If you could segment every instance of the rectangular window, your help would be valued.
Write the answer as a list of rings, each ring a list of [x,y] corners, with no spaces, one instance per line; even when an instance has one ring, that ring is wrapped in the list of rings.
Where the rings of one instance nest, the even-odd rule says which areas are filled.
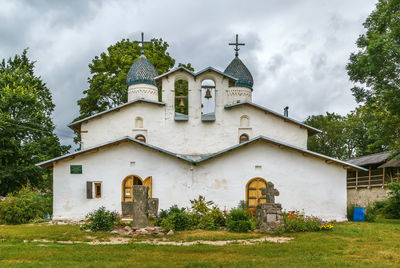
[[[101,183],[95,183],[95,197],[97,198],[101,198],[102,193],[101,192],[102,188],[101,190]]]

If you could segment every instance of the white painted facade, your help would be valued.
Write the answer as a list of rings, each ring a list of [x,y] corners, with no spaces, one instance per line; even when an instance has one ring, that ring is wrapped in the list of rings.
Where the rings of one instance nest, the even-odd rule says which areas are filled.
[[[157,89],[154,85],[137,83],[128,88],[128,103],[69,125],[81,134],[81,145],[82,151],[38,164],[43,167],[53,168],[54,219],[82,219],[89,212],[102,206],[121,212],[122,190],[122,182],[128,175],[135,175],[143,178],[152,177],[152,196],[159,199],[160,209],[166,209],[175,204],[181,207],[188,207],[191,200],[201,195],[212,201],[222,209],[229,209],[238,205],[239,201],[246,199],[246,185],[251,178],[259,177],[272,182],[281,194],[275,199],[287,210],[304,209],[305,214],[319,216],[325,219],[342,221],[346,219],[346,171],[343,167],[359,168],[359,167],[307,151],[307,143],[308,135],[315,134],[317,130],[284,116],[252,103],[252,92],[250,88],[234,86],[235,79],[210,67],[196,74],[186,70],[175,70],[155,78],[161,84],[162,102],[157,101]],[[177,121],[175,115],[175,82],[182,79],[188,81],[188,116],[186,121]],[[213,80],[215,87],[213,98],[215,102],[215,121],[207,122],[202,121],[202,84],[203,80]],[[100,198],[87,199],[87,181],[102,183],[102,194]],[[239,146],[239,136],[246,133],[252,140],[248,143]],[[71,174],[70,165],[82,165],[82,174]],[[145,136],[146,144],[141,144],[134,140],[137,135]],[[121,142],[111,142],[129,136],[132,140]],[[198,161],[192,159],[203,159],[208,155],[209,159]],[[255,137],[266,137],[261,139]]]
[[[195,79],[191,74],[184,72],[176,72],[162,78],[162,99],[165,105],[159,105],[152,103],[137,103],[126,106],[118,110],[84,121],[81,126],[81,140],[83,149],[107,142],[125,136],[130,136],[134,138],[139,134],[145,134],[146,142],[170,151],[182,154],[199,155],[217,152],[238,143],[240,134],[247,133],[250,138],[262,135],[306,149],[308,134],[307,129],[265,112],[245,105],[232,109],[226,110],[225,106],[232,103],[231,91],[239,92],[233,99],[237,101],[242,91],[247,93],[242,96],[244,101],[248,101],[252,91],[248,88],[228,87],[228,79],[215,72],[211,71],[200,75]],[[215,122],[203,122],[201,116],[201,82],[208,79],[213,80],[216,86],[215,107]],[[175,90],[175,81],[181,79],[188,81],[189,89],[189,110],[188,121],[175,121]],[[240,120],[241,116],[247,116],[249,120],[248,126],[240,126]],[[143,119],[143,129],[135,127],[135,120],[139,117]],[[136,92],[134,97],[140,97]],[[146,92],[143,98],[148,97]],[[142,83],[137,87],[142,88]],[[134,100],[132,96],[128,99]]]
[[[60,161],[54,165],[54,219],[81,219],[89,212],[104,205],[107,209],[121,211],[121,185],[124,178],[129,175],[137,175],[144,179],[151,175],[153,179],[153,197],[159,198],[160,209],[166,209],[175,204],[181,207],[190,207],[190,201],[202,194],[208,200],[212,200],[222,209],[229,209],[238,205],[239,201],[245,199],[245,187],[247,182],[254,177],[261,177],[274,183],[280,194],[276,199],[286,209],[303,209],[309,215],[313,215],[332,220],[345,220],[346,212],[346,171],[341,165],[333,164],[328,164],[323,160],[312,157],[305,157],[299,152],[283,149],[263,141],[259,141],[236,149],[195,165],[132,142],[109,146],[96,152],[90,152],[77,156],[73,159]],[[102,198],[86,199],[86,181],[102,182],[103,191]],[[82,165],[83,174],[70,174],[70,165]]]

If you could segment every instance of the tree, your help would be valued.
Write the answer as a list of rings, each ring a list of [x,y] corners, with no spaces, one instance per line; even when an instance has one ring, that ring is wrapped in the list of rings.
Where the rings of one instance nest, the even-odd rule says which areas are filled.
[[[52,101],[51,93],[41,78],[34,74],[34,66],[35,62],[30,61],[27,56],[26,48],[21,55],[16,55],[13,59],[11,58],[6,61],[3,59],[0,65],[0,195],[17,190],[28,183],[32,186],[43,187],[51,187],[50,172],[35,166],[36,163],[58,156],[68,151],[69,147],[61,146],[57,137],[53,132],[55,128],[50,116],[55,107]]]
[[[385,114],[385,121],[390,121],[385,126],[396,124],[397,134],[390,143],[392,149],[400,147],[400,136],[398,132],[400,128],[399,120],[400,112],[400,1],[396,0],[379,0],[375,10],[372,12],[363,25],[367,30],[365,34],[359,36],[356,44],[359,49],[357,52],[351,54],[347,69],[350,80],[357,84],[351,89],[358,103],[365,103],[366,106]]]
[[[306,124],[321,130],[324,132],[313,136],[308,138],[308,149],[316,152],[340,159],[344,159],[348,158],[349,151],[352,151],[352,148],[346,148],[346,138],[344,134],[345,132],[345,117],[334,113],[329,113],[327,112],[325,116],[323,115],[315,115],[308,117],[305,122]]]
[[[107,53],[103,52],[100,56],[96,56],[89,65],[91,76],[88,80],[89,84],[89,88],[82,92],[86,95],[77,102],[80,107],[80,116],[74,120],[78,120],[103,111],[127,102],[127,89],[126,80],[127,74],[132,64],[141,54],[141,48],[137,42],[124,39],[107,48]],[[152,39],[150,43],[145,45],[145,55],[149,61],[153,64],[159,74],[164,73],[174,66],[175,60],[171,57],[167,51],[169,45],[161,39]]]
[[[357,157],[378,152],[387,151],[392,140],[399,135],[400,129],[396,128],[400,123],[400,117],[388,117],[388,110],[383,110],[377,105],[371,104],[371,105],[363,105],[358,107],[345,116],[341,116],[333,113],[328,113],[325,115],[315,115],[308,118],[305,123],[323,131],[324,132],[313,136],[308,139],[308,149],[337,158],[345,160],[353,157]]]

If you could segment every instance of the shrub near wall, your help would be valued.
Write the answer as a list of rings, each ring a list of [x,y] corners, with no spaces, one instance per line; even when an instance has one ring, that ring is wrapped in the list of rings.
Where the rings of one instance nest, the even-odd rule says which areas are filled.
[[[0,203],[0,223],[11,224],[20,224],[27,223],[33,220],[38,219],[43,219],[46,214],[52,214],[52,197],[50,193],[46,193],[33,189],[28,186],[24,187],[18,192],[14,194],[8,194],[6,199]]]
[[[236,232],[247,232],[251,230],[255,230],[256,224],[255,212],[247,209],[243,209],[237,208],[236,209],[232,209],[229,214],[228,212],[226,215],[226,225],[229,231]]]
[[[86,217],[86,223],[80,227],[83,229],[88,229],[95,232],[100,231],[111,231],[115,225],[116,226],[120,221],[120,215],[116,212],[107,210],[105,207],[100,207],[100,208],[94,211],[87,214]]]

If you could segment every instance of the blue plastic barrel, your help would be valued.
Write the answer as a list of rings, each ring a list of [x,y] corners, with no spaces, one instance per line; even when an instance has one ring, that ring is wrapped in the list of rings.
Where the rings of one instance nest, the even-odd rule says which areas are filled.
[[[354,221],[364,221],[365,219],[365,208],[363,207],[354,207],[353,220]]]

